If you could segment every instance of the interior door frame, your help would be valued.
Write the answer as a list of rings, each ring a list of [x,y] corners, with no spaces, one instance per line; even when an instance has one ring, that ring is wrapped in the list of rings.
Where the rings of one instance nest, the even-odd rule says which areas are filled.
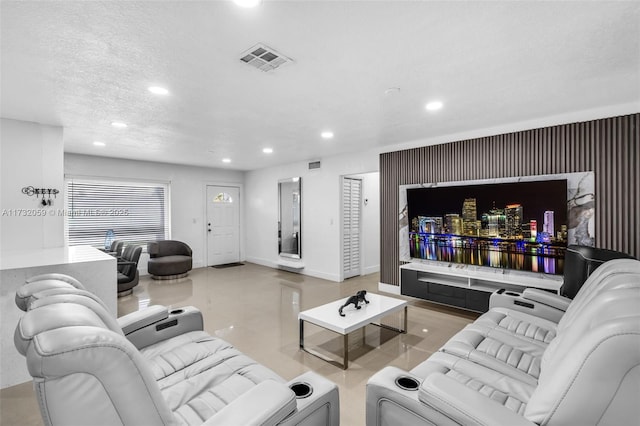
[[[340,257],[339,281],[342,282],[345,280],[344,275],[344,257],[343,253],[344,247],[344,214],[343,216],[344,206],[343,197],[342,193],[345,179],[355,179],[360,180],[361,201],[363,199],[364,193],[364,179],[358,176],[365,173],[354,173],[356,174],[341,175],[339,181],[339,209],[340,213],[339,218],[339,252],[341,253]],[[363,275],[364,270],[363,259],[363,225],[362,221],[363,217],[363,210],[361,204],[360,209],[359,234],[360,248],[360,276]]]
[[[209,254],[208,235],[207,229],[208,205],[207,188],[208,186],[231,187],[238,188],[239,194],[239,198],[238,202],[239,208],[239,254],[240,262],[244,262],[246,260],[245,256],[244,233],[245,214],[244,211],[244,186],[242,183],[232,182],[210,182],[208,181],[203,183],[202,189],[203,195],[203,203],[202,226],[201,226],[203,238],[204,251],[203,266],[208,267]]]

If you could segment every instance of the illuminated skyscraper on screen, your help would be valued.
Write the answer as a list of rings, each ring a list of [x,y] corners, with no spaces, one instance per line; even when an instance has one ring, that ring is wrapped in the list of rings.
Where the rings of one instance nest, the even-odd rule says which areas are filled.
[[[466,198],[463,203],[462,211],[463,227],[465,235],[477,235],[478,231],[477,222],[477,213],[476,198]]]
[[[554,215],[554,211],[545,211],[544,214],[543,228],[543,232],[547,233],[551,236],[555,236]]]
[[[443,222],[442,217],[431,217],[419,216],[418,219],[419,226],[418,227],[418,232],[425,233],[433,233],[437,234],[442,233]]]
[[[463,227],[463,219],[457,214],[450,213],[445,215],[445,225],[447,233],[457,235],[462,235]]]
[[[530,227],[531,237],[535,242],[535,240],[537,236],[537,220],[530,220]]]
[[[506,235],[511,238],[518,237],[522,237],[522,221],[523,209],[522,205],[518,204],[511,204],[506,206],[505,211],[505,221]]]

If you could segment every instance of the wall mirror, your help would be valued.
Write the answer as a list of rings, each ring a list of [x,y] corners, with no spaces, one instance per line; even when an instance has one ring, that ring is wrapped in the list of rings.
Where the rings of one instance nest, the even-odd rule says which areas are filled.
[[[299,177],[285,179],[279,180],[278,186],[279,196],[279,212],[278,233],[279,255],[285,257],[301,259],[301,178]]]

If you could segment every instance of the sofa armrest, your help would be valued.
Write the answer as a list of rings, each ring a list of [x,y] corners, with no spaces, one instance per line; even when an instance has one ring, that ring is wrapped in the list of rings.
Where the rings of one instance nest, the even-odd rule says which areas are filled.
[[[551,307],[565,312],[568,308],[572,300],[568,298],[542,290],[533,288],[528,288],[523,291],[522,296],[526,299],[534,301]]]
[[[129,334],[135,331],[167,318],[168,316],[168,311],[167,307],[160,305],[152,305],[145,309],[128,314],[118,318],[118,322],[122,330],[125,335]]]
[[[340,413],[338,389],[336,384],[312,371],[309,371],[288,382],[287,386],[293,390],[296,395],[296,402],[297,410],[283,421],[279,426],[315,425],[338,426],[340,423]]]
[[[275,426],[296,410],[296,401],[294,393],[284,384],[271,380],[267,380],[258,384],[231,402],[213,416],[203,423],[203,426],[222,425],[254,425]]]
[[[489,426],[499,425],[522,426],[536,426],[532,422],[485,396],[467,387],[461,383],[441,373],[431,373],[424,381],[420,387],[419,396],[420,401],[434,408],[460,424],[468,425]]]
[[[419,386],[420,378],[408,372],[396,367],[388,366],[374,374],[368,381],[366,385],[366,425],[436,425],[443,426],[456,425],[456,423],[432,407],[421,402],[418,397],[418,386],[413,390],[399,387],[395,381],[400,377],[413,378]]]
[[[507,308],[507,309],[521,312],[547,320],[557,324],[565,313],[570,301],[570,300],[552,293],[542,290],[530,288],[526,288],[522,293],[503,289],[498,290],[491,294],[489,304],[490,310],[496,308]]]
[[[126,338],[139,349],[146,347],[159,342],[165,340],[190,332],[203,330],[203,320],[201,312],[197,308],[190,306],[172,310],[167,313],[165,318],[155,322],[151,322],[147,325],[143,327],[135,329],[129,333],[125,333]]]

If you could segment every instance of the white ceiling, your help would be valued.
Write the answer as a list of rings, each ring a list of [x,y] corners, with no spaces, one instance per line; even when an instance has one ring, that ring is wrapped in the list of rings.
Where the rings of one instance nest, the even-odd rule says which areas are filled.
[[[11,2],[1,2],[1,117],[64,126],[65,152],[246,170],[385,146],[606,106],[640,102],[640,2],[559,2],[299,1],[266,0],[256,9],[243,9],[228,1]],[[265,43],[295,61],[267,74],[242,63],[238,57],[256,43]],[[146,91],[151,84],[169,88],[170,96],[160,97]],[[427,112],[423,105],[437,99],[445,103],[439,112]],[[334,140],[322,140],[319,133],[330,128],[335,134]],[[118,130],[109,125],[113,121],[125,121],[129,128]],[[262,154],[262,147],[273,147],[274,154]],[[95,140],[106,142],[105,148],[92,146]],[[400,88],[400,92],[385,94],[386,88]],[[232,158],[232,164],[221,164],[222,157]]]

